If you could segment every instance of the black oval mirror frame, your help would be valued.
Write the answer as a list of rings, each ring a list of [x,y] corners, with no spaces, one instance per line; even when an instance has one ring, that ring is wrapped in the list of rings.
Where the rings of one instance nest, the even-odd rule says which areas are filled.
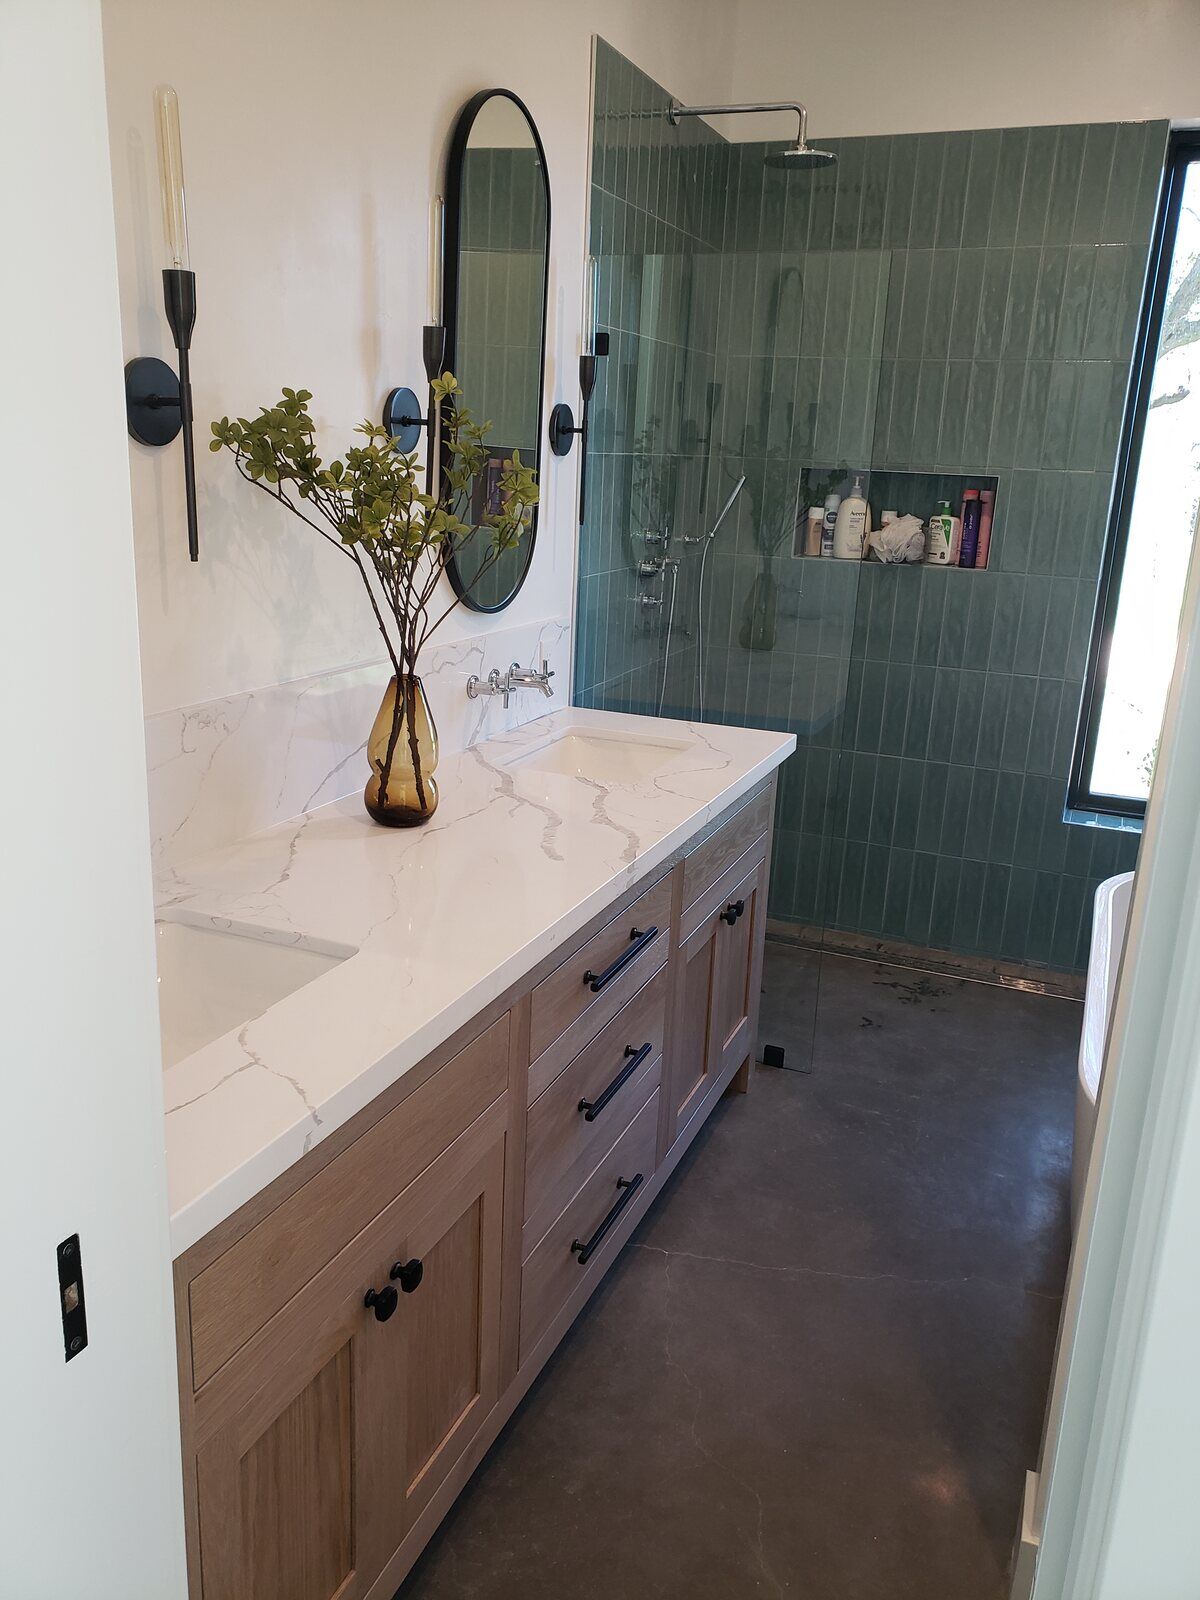
[[[530,439],[506,439],[493,432],[487,443],[497,456],[511,455],[513,448],[522,448],[522,459],[532,459],[525,452],[532,449],[541,482],[545,358],[550,242],[550,191],[544,151],[538,130],[525,104],[512,91],[491,88],[473,96],[464,106],[454,126],[448,158],[445,204],[443,288],[443,316],[446,332],[444,367],[461,379],[465,405],[479,421],[487,421],[498,409],[459,368],[465,354],[460,298],[464,285],[464,252],[470,242],[465,212],[471,133],[482,110],[497,97],[511,102],[528,126],[535,176],[540,175],[545,217],[540,282],[540,323],[536,341],[537,383],[536,414]],[[467,607],[480,612],[499,612],[513,601],[526,580],[532,560],[538,529],[540,506],[533,509],[531,527],[515,554],[520,564],[510,584],[495,584],[506,556],[489,572],[486,593],[472,592],[475,587],[460,569],[458,555],[450,555],[445,570],[456,593]],[[489,463],[485,463],[472,497],[474,510],[487,505]],[[536,197],[531,193],[530,214],[536,222]],[[506,217],[511,230],[512,215]]]

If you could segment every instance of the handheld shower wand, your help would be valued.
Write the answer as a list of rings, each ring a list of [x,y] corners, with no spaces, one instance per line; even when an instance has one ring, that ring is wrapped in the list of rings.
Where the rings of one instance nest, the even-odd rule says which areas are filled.
[[[703,721],[704,715],[704,617],[703,598],[705,566],[709,549],[719,529],[746,483],[746,477],[743,473],[738,480],[708,533],[689,540],[685,538],[685,543],[702,543],[702,548],[697,593],[697,720]]]

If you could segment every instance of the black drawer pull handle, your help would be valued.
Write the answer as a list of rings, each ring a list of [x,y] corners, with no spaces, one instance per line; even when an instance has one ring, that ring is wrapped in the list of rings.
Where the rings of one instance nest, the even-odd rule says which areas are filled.
[[[727,905],[726,909],[720,914],[720,919],[733,926],[745,911],[745,902],[742,898]]]
[[[364,1306],[373,1310],[376,1321],[385,1322],[394,1314],[398,1304],[398,1294],[395,1288],[388,1284],[379,1290],[369,1289],[364,1298]]]
[[[572,1242],[571,1251],[577,1254],[579,1264],[583,1267],[599,1247],[643,1183],[643,1174],[639,1172],[631,1179],[618,1178],[617,1188],[623,1191],[590,1238],[584,1243],[577,1239]]]
[[[577,1109],[584,1114],[585,1121],[593,1121],[619,1091],[650,1053],[653,1047],[649,1040],[639,1048],[626,1045],[625,1056],[629,1059],[616,1076],[593,1102],[581,1098]]]
[[[408,1294],[415,1291],[423,1280],[423,1261],[417,1257],[405,1262],[395,1262],[389,1273],[391,1280],[399,1282],[401,1292]]]
[[[590,970],[585,972],[583,981],[590,986],[593,993],[598,993],[627,967],[658,935],[659,931],[655,925],[643,931],[631,928],[629,947],[608,967],[598,974]]]

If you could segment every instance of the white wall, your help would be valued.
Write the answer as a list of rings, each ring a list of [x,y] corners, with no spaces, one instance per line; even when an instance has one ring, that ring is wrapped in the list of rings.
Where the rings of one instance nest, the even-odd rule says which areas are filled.
[[[733,65],[733,99],[742,100],[800,99],[810,108],[812,141],[830,137],[1079,122],[1200,117],[1200,7],[1195,0],[933,0],[837,0],[740,0]],[[760,116],[719,126],[747,140],[783,136],[796,124]]]
[[[0,590],[0,743],[5,767],[0,793],[0,956],[4,1127],[0,1180],[0,1374],[0,1595],[17,1600],[177,1600],[184,1592],[180,1471],[144,765],[114,239],[98,0],[6,0],[0,8],[0,190],[7,227],[0,257],[0,436],[5,440],[5,575]],[[90,1345],[69,1364],[64,1362],[55,1248],[76,1230],[81,1236]]]
[[[103,10],[125,353],[174,356],[161,308],[162,234],[152,111],[155,84],[169,80],[180,95],[192,262],[199,281],[192,378],[202,434],[214,416],[252,413],[284,384],[311,388],[327,445],[342,447],[363,415],[376,415],[394,383],[421,387],[420,328],[425,319],[428,203],[439,190],[450,127],[461,104],[480,87],[506,86],[524,98],[541,130],[550,169],[552,220],[547,407],[559,396],[575,404],[588,162],[591,31],[595,29],[687,96],[728,96],[734,8],[717,0],[523,0],[518,10],[467,0],[450,9],[373,0],[104,0]],[[146,710],[157,712],[381,656],[373,625],[350,567],[283,512],[259,501],[225,457],[203,451],[199,462],[201,562],[192,568],[186,558],[179,446],[156,451],[130,445]],[[503,623],[571,614],[574,581],[576,456],[564,465],[545,460],[543,522],[530,578]],[[459,611],[440,638],[488,630],[488,618]]]

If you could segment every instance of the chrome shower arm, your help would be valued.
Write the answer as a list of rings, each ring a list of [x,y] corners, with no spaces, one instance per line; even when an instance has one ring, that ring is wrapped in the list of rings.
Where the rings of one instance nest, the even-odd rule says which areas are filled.
[[[754,102],[728,105],[696,106],[684,106],[673,102],[669,110],[670,121],[676,126],[684,116],[702,116],[789,112],[795,113],[798,118],[798,129],[797,146],[802,149],[806,145],[807,127],[807,111],[805,106],[798,102]]]

